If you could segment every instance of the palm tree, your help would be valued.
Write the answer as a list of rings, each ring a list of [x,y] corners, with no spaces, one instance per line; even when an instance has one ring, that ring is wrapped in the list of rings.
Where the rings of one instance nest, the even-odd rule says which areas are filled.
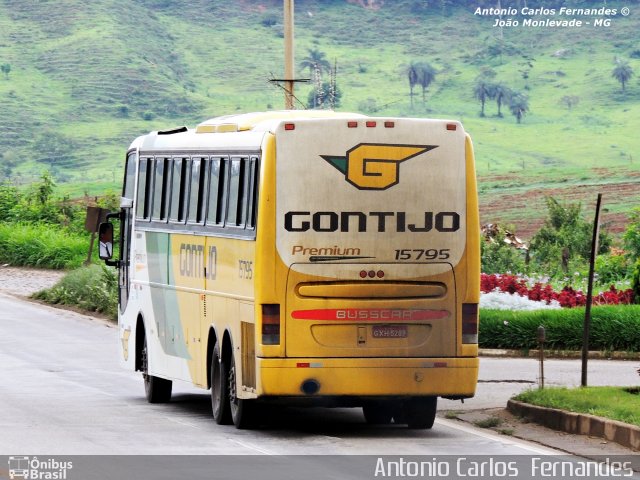
[[[494,85],[490,81],[488,78],[481,76],[476,78],[476,82],[474,88],[474,97],[481,102],[481,112],[480,116],[485,118],[485,103],[488,98],[493,98]]]
[[[426,101],[426,89],[435,81],[436,73],[435,68],[426,62],[421,62],[417,64],[418,70],[418,81],[422,88],[423,105]]]
[[[303,69],[308,68],[311,80],[314,84],[320,81],[321,79],[322,72],[331,72],[331,66],[329,62],[326,58],[326,54],[317,49],[308,49],[309,55],[301,61],[300,65]]]
[[[410,94],[411,104],[413,107],[413,89],[416,84],[418,84],[418,64],[413,62],[407,67],[406,72],[410,87]]]
[[[3,63],[0,67],[0,69],[5,75],[6,79],[10,78],[9,77],[9,74],[11,70],[11,65],[8,63],[4,64]]]
[[[616,59],[616,66],[612,72],[612,76],[621,83],[623,93],[625,90],[625,85],[630,79],[633,75],[633,71],[631,67],[626,62]]]
[[[511,95],[509,109],[510,107],[511,113],[516,117],[518,125],[519,123],[520,125],[522,117],[529,111],[528,97],[521,93],[515,92]]]
[[[513,94],[512,90],[503,84],[501,83],[496,83],[493,88],[493,98],[496,100],[498,108],[498,117],[504,117],[501,111],[501,107],[504,102],[509,103],[510,99]]]

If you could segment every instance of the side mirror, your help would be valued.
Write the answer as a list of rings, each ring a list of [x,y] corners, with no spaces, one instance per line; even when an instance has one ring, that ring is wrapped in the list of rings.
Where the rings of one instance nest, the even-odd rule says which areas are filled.
[[[99,225],[99,258],[102,260],[110,260],[113,256],[113,240],[114,230],[113,225],[109,222],[104,222]]]

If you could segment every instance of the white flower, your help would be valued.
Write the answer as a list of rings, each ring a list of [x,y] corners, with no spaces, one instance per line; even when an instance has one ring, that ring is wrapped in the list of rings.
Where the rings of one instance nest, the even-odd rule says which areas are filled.
[[[482,293],[480,299],[480,308],[517,311],[547,309],[560,309],[561,307],[558,301],[552,300],[548,306],[544,301],[534,301],[516,294],[511,294],[494,290],[489,293]]]

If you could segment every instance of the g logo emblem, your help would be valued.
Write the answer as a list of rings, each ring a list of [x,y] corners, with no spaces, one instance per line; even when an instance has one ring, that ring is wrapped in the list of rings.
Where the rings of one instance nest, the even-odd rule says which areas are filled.
[[[345,179],[357,188],[364,190],[386,190],[399,182],[400,163],[438,147],[430,145],[423,146],[405,145],[371,144],[364,143],[358,145],[347,151],[345,157],[321,155],[321,157],[345,175]]]

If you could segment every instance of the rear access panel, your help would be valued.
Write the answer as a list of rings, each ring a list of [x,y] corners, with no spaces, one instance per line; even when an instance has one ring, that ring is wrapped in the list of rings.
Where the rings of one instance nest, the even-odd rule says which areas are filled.
[[[286,326],[286,356],[292,357],[439,357],[455,355],[456,323],[456,308],[454,274],[450,264],[384,264],[372,266],[364,264],[325,264],[319,265],[293,265],[288,274],[285,322]],[[312,270],[317,270],[317,275],[311,275]]]

